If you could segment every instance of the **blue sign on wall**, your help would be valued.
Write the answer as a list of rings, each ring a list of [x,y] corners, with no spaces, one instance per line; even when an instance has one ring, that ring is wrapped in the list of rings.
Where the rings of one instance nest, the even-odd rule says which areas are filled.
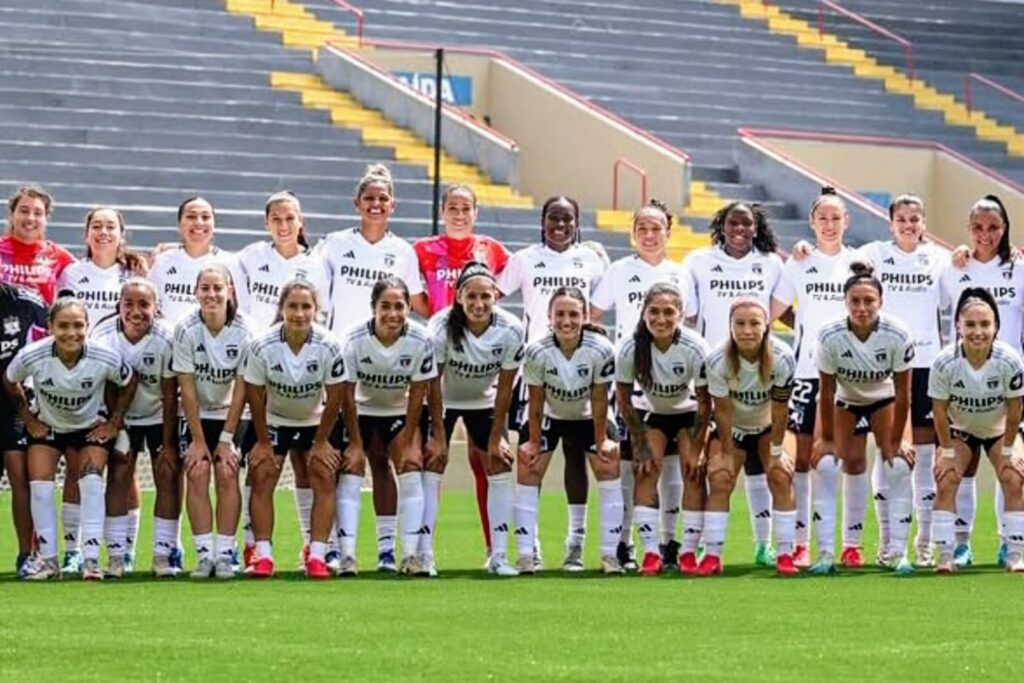
[[[442,100],[446,103],[462,107],[472,105],[472,77],[454,75],[442,77]],[[393,73],[397,78],[418,91],[432,98],[436,97],[436,74],[424,72],[397,71]]]

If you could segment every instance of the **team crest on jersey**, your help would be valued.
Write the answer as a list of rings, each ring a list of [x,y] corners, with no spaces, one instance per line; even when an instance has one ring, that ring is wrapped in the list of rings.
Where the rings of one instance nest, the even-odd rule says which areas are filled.
[[[1011,280],[1013,275],[1012,270],[1006,269],[1002,271],[1002,275],[1005,280]]]
[[[399,365],[404,368],[410,367],[412,361],[412,357],[407,355],[399,357]]]
[[[15,316],[10,316],[3,319],[3,330],[5,335],[13,336],[19,334],[21,330],[20,320]]]
[[[887,358],[887,354],[885,350],[876,350],[874,355],[877,362],[885,362]]]
[[[154,354],[147,353],[142,356],[143,364],[147,366],[151,366],[155,364],[156,359]]]
[[[302,269],[298,269],[295,273],[295,278],[302,280],[308,280],[308,275],[307,271]]]
[[[319,369],[319,365],[318,361],[314,360],[309,360],[311,361],[307,361],[306,366],[307,372],[312,373],[316,373]]]
[[[997,377],[986,378],[986,383],[989,389],[994,389],[998,388],[999,381]]]
[[[589,367],[584,365],[585,366],[577,366],[577,373],[579,377],[587,377],[589,373]]]
[[[237,345],[228,345],[225,350],[228,358],[233,359],[237,358],[239,354],[239,349]]]
[[[759,275],[763,275],[762,265],[758,263],[754,263],[756,264],[753,264],[751,269],[753,274]]]
[[[686,366],[681,363],[674,363],[672,366],[673,373],[677,376],[681,376],[685,374],[686,370]]]
[[[387,252],[384,256],[384,267],[393,267],[395,264],[395,255]]]
[[[575,258],[574,258],[572,262],[574,267],[579,269],[584,267],[584,265],[581,259]]]
[[[927,267],[930,260],[928,254],[923,252],[917,254],[917,265]]]
[[[94,385],[94,380],[91,378],[87,378],[81,381],[81,387],[86,390],[91,389]]]
[[[497,357],[502,355],[503,351],[504,350],[502,346],[496,346],[491,348],[491,354]]]

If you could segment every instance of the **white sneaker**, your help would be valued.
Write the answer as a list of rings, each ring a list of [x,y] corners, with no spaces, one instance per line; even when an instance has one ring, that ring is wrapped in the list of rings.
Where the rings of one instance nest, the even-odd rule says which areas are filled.
[[[567,544],[565,557],[562,567],[563,571],[574,573],[584,572],[585,568],[583,561],[583,546],[580,544]]]
[[[232,558],[227,556],[221,556],[216,559],[214,567],[214,574],[215,578],[224,580],[236,578],[236,574]]]
[[[1020,552],[1010,552],[1007,556],[1005,565],[1006,571],[1013,573],[1024,573],[1024,558]]]
[[[215,563],[213,559],[208,557],[200,558],[195,568],[189,576],[193,579],[208,579],[213,577],[215,570]]]
[[[104,575],[98,559],[92,558],[87,558],[82,561],[81,570],[82,579],[88,581],[103,581]]]
[[[429,554],[421,553],[417,558],[418,568],[417,575],[431,578],[435,578],[439,575],[436,566],[434,556]]]
[[[342,577],[349,576],[356,576],[358,573],[358,566],[355,556],[343,555],[338,560],[337,568],[334,572],[336,576]]]
[[[889,551],[880,547],[877,552],[876,557],[876,565],[881,568],[890,569],[894,568],[895,565]]]
[[[411,555],[402,558],[398,572],[404,575],[414,576],[420,574],[420,565],[418,555]]]
[[[520,555],[517,560],[515,567],[519,575],[532,575],[537,573],[537,564],[536,557],[530,553],[526,555]]]
[[[181,570],[177,567],[171,564],[169,556],[154,556],[152,565],[154,575],[159,578],[173,578],[179,575]]]
[[[625,574],[626,572],[616,555],[606,555],[601,558],[600,564],[602,573],[608,575],[618,575]]]
[[[920,545],[916,547],[915,558],[915,565],[919,568],[924,568],[933,567],[935,564],[935,558],[931,546]]]
[[[495,553],[489,560],[486,568],[489,574],[505,577],[512,577],[520,575],[518,570],[509,563],[504,553]]]
[[[125,574],[125,560],[124,556],[113,555],[108,557],[108,564],[104,572],[105,577],[115,579],[123,578]]]
[[[29,559],[26,564],[23,571],[23,579],[31,581],[41,581],[54,579],[59,580],[61,577],[61,568],[56,557],[44,559],[34,553]]]

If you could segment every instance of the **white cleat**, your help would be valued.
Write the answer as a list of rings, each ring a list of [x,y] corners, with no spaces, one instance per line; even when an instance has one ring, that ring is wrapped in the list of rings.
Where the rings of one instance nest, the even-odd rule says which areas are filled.
[[[23,570],[23,579],[31,581],[59,580],[61,577],[61,568],[56,557],[44,559],[34,554],[27,562]]]
[[[195,568],[190,574],[190,578],[199,580],[212,578],[215,571],[215,563],[213,559],[208,557],[204,557],[199,560]]]
[[[519,575],[534,575],[537,571],[537,562],[533,553],[519,556],[515,567]]]
[[[218,579],[225,580],[234,579],[236,576],[235,568],[231,557],[221,556],[216,559],[214,567],[214,577]]]
[[[336,576],[342,577],[357,576],[358,574],[358,567],[356,557],[349,555],[342,555],[338,561],[337,569],[334,572]]]
[[[626,573],[626,572],[616,555],[604,555],[600,561],[600,568],[602,573],[606,575],[621,575]]]
[[[414,576],[419,575],[421,571],[418,555],[410,555],[402,558],[399,569],[399,573],[410,576]]]
[[[103,581],[104,575],[98,559],[91,558],[87,558],[82,561],[81,571],[82,579],[88,581]]]
[[[1013,573],[1024,573],[1024,558],[1020,552],[1010,552],[1007,556],[1005,565],[1006,571]]]
[[[497,576],[506,577],[513,577],[519,575],[519,571],[509,563],[504,553],[495,553],[489,560],[486,568],[489,573]]]
[[[180,573],[180,569],[171,564],[169,556],[154,556],[152,565],[154,575],[159,578],[172,578],[177,577]]]
[[[931,547],[923,545],[916,547],[915,558],[915,565],[919,568],[927,568],[935,566],[935,558]]]
[[[108,557],[108,564],[104,572],[105,578],[118,579],[123,578],[126,572],[125,561],[124,556],[113,555]]]
[[[583,561],[583,546],[580,544],[568,544],[566,548],[566,553],[562,567],[563,571],[574,573],[584,572],[585,568]]]
[[[417,576],[436,578],[438,574],[435,561],[434,556],[430,554],[423,553],[417,556],[417,561],[418,567]]]

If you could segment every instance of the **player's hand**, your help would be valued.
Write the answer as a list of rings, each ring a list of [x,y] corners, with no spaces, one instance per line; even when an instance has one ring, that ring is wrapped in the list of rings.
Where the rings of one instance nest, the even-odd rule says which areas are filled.
[[[103,421],[92,428],[86,436],[86,440],[92,443],[102,443],[113,440],[117,435],[118,430],[107,421]]]
[[[680,454],[680,460],[683,480],[692,482],[700,480],[704,469],[707,464],[701,449],[690,447]]]
[[[811,254],[813,250],[813,246],[806,240],[801,239],[797,242],[792,249],[791,254],[796,261],[799,262],[808,258]]]
[[[935,457],[933,467],[933,473],[936,483],[941,481],[948,476],[955,475],[957,468],[957,458],[950,459],[941,457]]]
[[[648,434],[645,432],[640,435],[631,437],[633,456],[633,467],[635,472],[639,474],[650,474],[653,470],[653,451],[649,442]]]
[[[1013,468],[1019,476],[1024,476],[1024,455],[1014,454],[1009,457],[1009,466]]]
[[[772,459],[772,466],[780,468],[788,477],[792,478],[795,473],[795,457],[789,453],[784,449],[781,456]]]
[[[346,447],[342,456],[341,469],[347,473],[360,473],[363,471],[365,462],[365,453],[361,445],[356,445],[351,443]]]
[[[528,470],[533,470],[539,460],[541,452],[540,443],[528,440],[520,445],[518,455],[521,464]]]
[[[448,462],[448,457],[447,446],[443,436],[432,434],[426,444],[424,467],[425,470],[436,471],[444,471]]]
[[[335,449],[325,440],[315,440],[312,445],[309,452],[310,464],[318,463],[323,468],[332,472],[337,472],[341,465],[341,454]]]
[[[597,458],[603,462],[610,463],[618,461],[619,455],[619,449],[618,445],[615,441],[606,438],[595,448]]]
[[[184,468],[187,475],[202,461],[210,461],[211,459],[209,450],[206,445],[193,441],[188,447],[184,454]]]
[[[514,463],[514,459],[512,451],[508,443],[504,438],[500,437],[489,439],[487,450],[487,470],[493,472],[503,469],[511,468]],[[498,467],[502,465],[505,467]]]
[[[971,259],[971,252],[969,247],[961,244],[954,249],[951,255],[951,261],[954,266],[959,269],[963,269],[967,266]]]
[[[266,466],[267,464],[274,465],[274,460],[273,448],[269,441],[257,441],[248,455],[250,464],[253,470]]]
[[[830,455],[834,456],[838,459],[834,442],[822,440],[816,443],[812,451],[810,462],[811,467],[815,468],[824,455]]]
[[[889,453],[891,454],[888,459],[890,462],[895,458],[901,458],[905,460],[910,468],[912,469],[916,461],[916,451],[911,444],[903,442],[895,442],[890,448]]]
[[[50,427],[34,416],[29,416],[25,423],[25,430],[33,439],[44,439],[50,432]]]
[[[240,455],[233,443],[218,442],[213,454],[215,463],[223,462],[227,468],[228,472],[233,475],[237,473],[239,469],[239,465]]]

